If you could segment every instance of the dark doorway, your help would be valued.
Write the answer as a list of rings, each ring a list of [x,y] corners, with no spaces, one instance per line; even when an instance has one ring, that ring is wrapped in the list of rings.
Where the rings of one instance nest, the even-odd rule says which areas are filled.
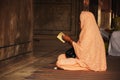
[[[35,0],[33,1],[34,17],[34,28],[33,32],[34,36],[33,35],[34,39],[34,50],[37,51],[37,50],[41,51],[41,50],[45,51],[49,50],[54,49],[59,46],[63,44],[59,42],[56,37],[59,32],[63,32],[71,36],[75,39],[75,37],[76,39],[78,34],[79,28],[79,14],[81,11],[80,12],[80,7],[82,3],[81,2],[83,1],[77,0],[51,0],[53,1],[49,0]]]

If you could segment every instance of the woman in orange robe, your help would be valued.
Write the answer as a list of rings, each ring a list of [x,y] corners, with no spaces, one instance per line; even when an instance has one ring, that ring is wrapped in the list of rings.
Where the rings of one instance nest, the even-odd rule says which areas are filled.
[[[79,36],[79,38],[77,42],[73,41],[68,35],[64,35],[63,38],[66,42],[68,42],[73,46],[76,56],[76,58],[66,58],[65,54],[60,54],[58,57],[58,59],[56,63],[57,67],[58,67],[65,70],[78,70],[91,71],[89,70],[96,71],[106,71],[107,67],[106,62],[106,55],[105,50],[104,43],[102,38],[98,27],[93,14],[90,12],[86,11],[82,11],[80,15],[80,19],[81,23],[80,28],[81,26],[81,32]]]

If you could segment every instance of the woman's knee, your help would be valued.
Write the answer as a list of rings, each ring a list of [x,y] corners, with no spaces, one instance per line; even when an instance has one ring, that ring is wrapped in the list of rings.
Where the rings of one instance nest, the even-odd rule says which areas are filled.
[[[65,54],[61,54],[58,56],[58,60],[62,59],[66,59],[66,58]]]

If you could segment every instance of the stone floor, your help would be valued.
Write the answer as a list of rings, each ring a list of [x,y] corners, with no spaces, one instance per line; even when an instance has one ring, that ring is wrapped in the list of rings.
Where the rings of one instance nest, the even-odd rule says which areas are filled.
[[[1,74],[0,75],[0,80],[120,80],[120,57],[107,56],[107,60],[108,68],[106,72],[96,72],[88,71],[90,72],[84,71],[70,71],[60,70],[56,70],[54,69],[57,56],[62,53],[66,49],[60,48],[62,49],[57,49],[53,51],[47,52],[48,51],[38,52],[37,51],[36,55],[33,55],[27,59],[25,58],[24,60],[24,58],[22,59],[18,62],[11,63],[11,65],[9,65],[6,67],[0,69]]]

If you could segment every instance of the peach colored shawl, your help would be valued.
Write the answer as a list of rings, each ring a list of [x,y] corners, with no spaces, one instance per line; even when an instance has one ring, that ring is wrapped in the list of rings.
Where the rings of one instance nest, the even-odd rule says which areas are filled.
[[[105,52],[104,43],[102,38],[98,27],[95,20],[94,15],[90,12],[86,11],[82,11],[81,16],[80,14],[81,28],[82,29],[80,35],[79,34],[79,39],[76,44],[76,42],[73,42],[73,46],[76,54],[78,58],[78,63],[83,67],[87,68],[91,70],[98,71],[105,71],[106,69],[106,56]]]
[[[78,39],[77,43],[73,41],[72,44],[74,48],[75,52],[77,56],[77,58],[67,58],[66,59],[65,54],[62,54],[58,56],[58,61],[57,59],[56,65],[60,68],[64,69],[65,70],[86,70],[101,71],[105,71],[107,67],[106,64],[106,57],[104,43],[102,38],[98,27],[95,20],[94,15],[90,12],[86,11],[82,11],[80,15],[81,25],[81,32],[79,36],[79,41]]]

